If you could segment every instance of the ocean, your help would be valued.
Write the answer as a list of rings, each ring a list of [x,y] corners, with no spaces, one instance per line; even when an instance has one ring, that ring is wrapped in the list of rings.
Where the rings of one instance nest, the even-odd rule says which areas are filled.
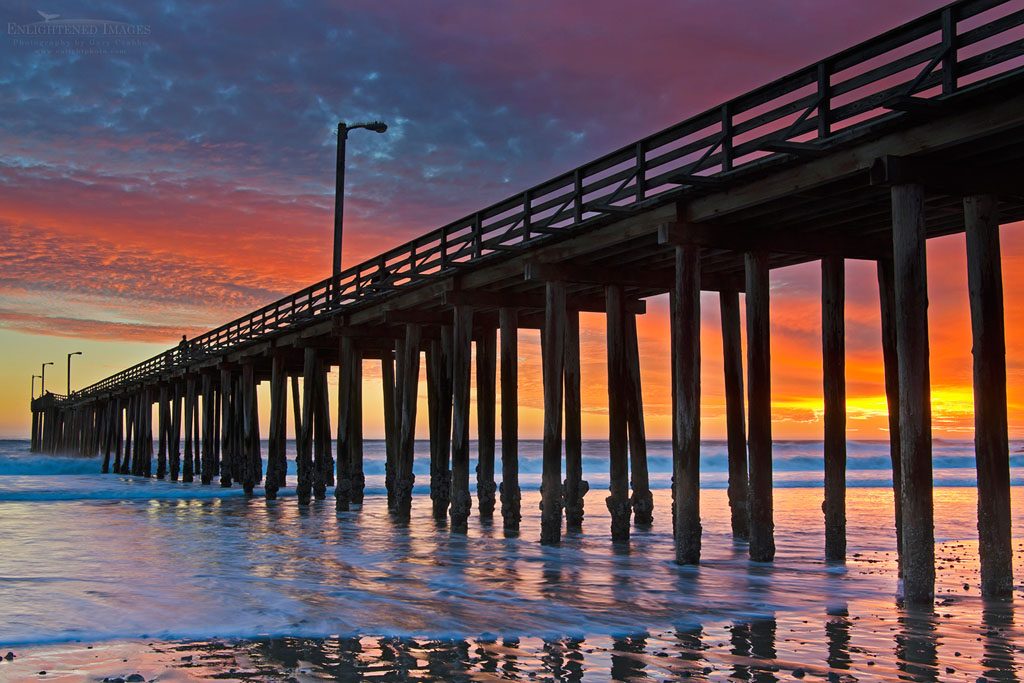
[[[604,497],[607,484],[607,442],[584,442],[584,476],[590,483],[583,533],[566,535],[560,547],[542,547],[539,539],[540,442],[521,442],[523,521],[520,536],[506,539],[500,523],[471,518],[468,535],[454,535],[430,516],[427,443],[418,443],[413,519],[402,525],[386,514],[382,442],[366,441],[367,500],[361,509],[336,514],[332,497],[301,510],[287,488],[277,501],[243,497],[241,490],[99,473],[99,459],[30,455],[26,441],[0,441],[0,657],[10,649],[15,658],[0,661],[0,680],[102,680],[139,674],[146,680],[315,680],[319,679],[528,680],[791,680],[794,676],[838,680],[1016,680],[1024,674],[1019,602],[989,604],[979,596],[973,443],[937,440],[934,447],[938,596],[935,610],[906,610],[897,604],[897,574],[887,442],[849,442],[848,562],[841,566],[823,562],[821,442],[775,442],[776,562],[752,563],[729,529],[725,443],[707,442],[702,449],[703,560],[699,568],[674,565],[670,515],[670,444],[649,442],[656,520],[652,529],[635,530],[628,548],[610,544]],[[1023,521],[1024,444],[1011,441],[1017,586],[1024,575],[1024,548],[1019,539]],[[294,485],[294,444],[289,442],[290,483]]]

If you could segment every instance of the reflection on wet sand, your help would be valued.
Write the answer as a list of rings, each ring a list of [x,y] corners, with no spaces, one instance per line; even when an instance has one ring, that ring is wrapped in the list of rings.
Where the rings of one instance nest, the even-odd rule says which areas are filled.
[[[748,562],[746,546],[731,539],[724,492],[707,510],[705,557],[699,567],[680,567],[673,562],[670,526],[637,530],[628,545],[609,545],[605,511],[595,508],[582,531],[567,535],[559,548],[535,543],[540,516],[524,503],[523,537],[508,539],[493,524],[471,524],[467,534],[454,535],[431,517],[428,499],[415,507],[412,522],[397,524],[386,514],[384,498],[369,496],[362,507],[336,515],[329,501],[300,509],[289,501],[186,500],[29,506],[8,502],[0,522],[0,550],[30,541],[36,549],[30,581],[9,554],[0,553],[6,599],[0,606],[0,640],[14,644],[20,632],[51,634],[55,644],[18,648],[16,660],[0,663],[0,679],[36,678],[38,671],[74,671],[68,678],[123,676],[138,670],[149,680],[171,669],[187,678],[299,680],[316,677],[447,680],[539,679],[566,680],[839,680],[1020,680],[1021,636],[1013,604],[988,604],[978,596],[976,547],[959,539],[940,544],[940,600],[934,612],[908,612],[896,604],[893,540],[876,529],[892,521],[881,492],[853,489],[847,502],[861,524],[850,527],[851,557],[845,567],[820,562],[820,511],[807,504],[808,492],[784,490],[777,496],[779,556],[772,566]],[[964,493],[939,490],[937,535],[950,537],[966,528]],[[83,555],[73,539],[92,538],[95,552]],[[655,491],[655,505],[669,505],[669,492]],[[63,537],[32,532],[37,528],[67,530]],[[537,500],[536,491],[525,491],[524,502]]]

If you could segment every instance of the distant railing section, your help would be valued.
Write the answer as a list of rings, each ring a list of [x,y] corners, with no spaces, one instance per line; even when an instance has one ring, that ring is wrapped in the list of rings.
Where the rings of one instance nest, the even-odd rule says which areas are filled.
[[[678,197],[681,192],[719,188],[740,171],[827,150],[832,143],[852,138],[908,111],[924,111],[969,85],[991,81],[1024,70],[1024,0],[961,0],[757,89],[415,239],[343,272],[337,279],[327,278],[75,393],[75,401],[151,379],[239,347],[370,303],[380,298],[478,264],[491,257],[520,252],[608,216],[627,214]]]

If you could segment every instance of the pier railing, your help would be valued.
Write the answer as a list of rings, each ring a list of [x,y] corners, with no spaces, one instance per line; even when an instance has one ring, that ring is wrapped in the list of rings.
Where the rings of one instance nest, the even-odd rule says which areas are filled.
[[[101,393],[153,379],[191,364],[343,312],[348,312],[398,292],[572,234],[609,217],[626,215],[691,194],[717,189],[752,171],[817,155],[907,116],[925,114],[961,91],[1024,72],[1024,0],[961,0],[736,98],[426,234],[263,307],[75,393],[71,400],[83,400]]]

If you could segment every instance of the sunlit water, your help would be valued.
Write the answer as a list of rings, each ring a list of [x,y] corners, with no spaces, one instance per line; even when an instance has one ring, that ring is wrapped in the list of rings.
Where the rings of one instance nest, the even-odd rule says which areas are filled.
[[[584,533],[566,535],[560,547],[539,546],[539,445],[523,444],[524,520],[519,538],[505,538],[499,518],[489,524],[472,517],[468,535],[454,535],[430,517],[425,456],[417,458],[417,492],[410,524],[396,524],[386,512],[381,444],[367,442],[368,499],[362,509],[337,515],[331,498],[301,510],[289,490],[276,502],[244,498],[240,490],[98,474],[98,460],[31,456],[24,441],[0,442],[0,648],[16,650],[17,658],[0,664],[0,679],[65,675],[71,680],[142,671],[149,677],[303,678],[317,675],[452,678],[672,678],[786,680],[799,676],[876,680],[900,676],[920,680],[1016,680],[1024,656],[1016,604],[987,604],[979,598],[972,444],[938,441],[935,448],[939,594],[935,612],[906,612],[896,605],[895,539],[886,443],[850,443],[849,560],[844,568],[824,564],[820,443],[776,443],[776,561],[770,566],[748,562],[745,545],[732,541],[726,497],[724,445],[710,442],[703,451],[703,556],[699,569],[672,563],[668,445],[650,444],[656,511],[652,530],[635,530],[628,549],[611,546],[603,490],[607,485],[605,443],[587,443],[586,477],[591,483]],[[1021,444],[1014,442],[1014,530],[1022,529]],[[1024,575],[1024,547],[1015,540],[1017,586]]]

